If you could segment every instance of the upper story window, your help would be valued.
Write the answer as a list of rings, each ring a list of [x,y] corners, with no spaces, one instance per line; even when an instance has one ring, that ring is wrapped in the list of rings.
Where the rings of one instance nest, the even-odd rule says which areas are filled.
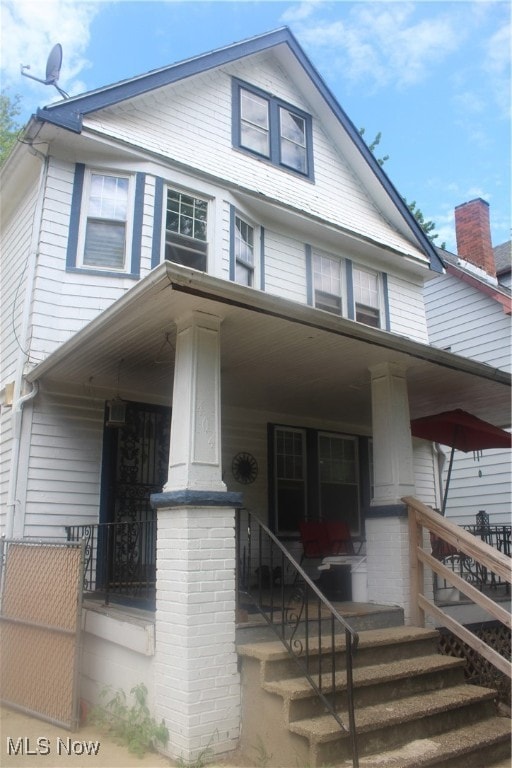
[[[233,141],[234,145],[269,160],[273,164],[289,169],[312,179],[313,175],[312,130],[312,120],[310,115],[261,90],[235,80],[233,84]]]
[[[234,238],[234,278],[235,282],[252,287],[254,284],[254,270],[255,266],[254,251],[254,228],[238,215],[235,215]]]
[[[354,299],[355,319],[359,322],[375,327],[381,327],[380,290],[378,273],[362,269],[358,267],[353,267],[353,287]]]
[[[86,192],[87,208],[83,231],[83,239],[82,266],[113,270],[125,270],[128,234],[128,215],[130,196],[130,177],[90,172],[86,180]]]
[[[66,270],[137,279],[140,275],[140,265],[146,177],[144,173],[121,173],[88,168],[82,163],[75,164],[66,260]]]
[[[385,273],[357,266],[349,259],[313,250],[310,245],[306,245],[307,300],[310,305],[336,315],[340,315],[374,327],[390,329],[389,305],[387,293],[387,277]]]
[[[342,303],[341,292],[342,288],[341,265],[341,259],[315,253],[313,256],[313,273],[314,307],[337,314],[342,314]]]
[[[208,205],[207,201],[195,197],[172,189],[168,189],[167,198],[165,243],[165,259],[203,271],[207,270],[207,223]]]

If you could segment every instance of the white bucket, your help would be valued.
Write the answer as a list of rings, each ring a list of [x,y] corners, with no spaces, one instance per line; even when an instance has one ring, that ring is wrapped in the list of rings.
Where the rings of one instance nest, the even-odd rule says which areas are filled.
[[[351,566],[352,601],[364,603],[368,601],[367,580],[367,560],[365,556]]]

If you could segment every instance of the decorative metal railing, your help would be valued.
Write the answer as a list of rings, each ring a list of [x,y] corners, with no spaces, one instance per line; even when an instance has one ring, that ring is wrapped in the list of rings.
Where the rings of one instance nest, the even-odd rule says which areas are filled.
[[[510,594],[510,584],[500,576],[455,546],[450,545],[432,533],[431,538],[432,555],[453,572],[481,591],[494,591],[497,595],[501,592],[506,595]],[[512,525],[490,524],[487,515],[480,518],[476,524],[465,524],[460,527],[470,533],[506,556],[511,556],[511,537]],[[435,588],[442,589],[446,586],[444,581],[436,577],[434,584]],[[479,513],[478,518],[483,513]]]
[[[84,592],[101,596],[107,603],[132,601],[134,605],[146,608],[154,608],[156,567],[156,520],[137,522],[127,522],[66,526],[66,536],[68,541],[85,541]]]
[[[358,634],[340,614],[270,530],[253,514],[245,510],[238,510],[236,521],[237,555],[238,610],[255,611],[265,619],[329,712],[343,731],[349,734],[354,768],[359,765],[355,722],[353,688],[353,660],[358,644]],[[342,718],[342,710],[347,712],[347,723]]]

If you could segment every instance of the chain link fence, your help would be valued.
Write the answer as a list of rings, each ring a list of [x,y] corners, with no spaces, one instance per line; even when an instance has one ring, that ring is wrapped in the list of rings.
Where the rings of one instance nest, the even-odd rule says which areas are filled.
[[[0,642],[2,650],[0,658],[1,703],[74,731],[78,724],[78,687],[84,548],[83,543],[53,543],[3,539],[0,545],[1,560],[0,583]]]

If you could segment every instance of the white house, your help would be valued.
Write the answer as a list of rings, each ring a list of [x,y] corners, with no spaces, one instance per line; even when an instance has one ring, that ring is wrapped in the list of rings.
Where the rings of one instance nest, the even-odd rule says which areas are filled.
[[[455,208],[455,225],[458,255],[439,250],[446,272],[425,284],[425,301],[429,339],[433,345],[476,360],[503,371],[511,372],[511,307],[510,276],[511,242],[492,248],[488,202],[478,198]],[[479,454],[455,452],[445,514],[456,523],[475,523],[475,515],[481,510],[486,511],[492,524],[509,524],[512,501],[511,490],[511,461],[510,450],[488,449]],[[511,422],[505,421],[501,426],[509,428]],[[444,473],[449,462],[444,461]]]
[[[122,668],[126,687],[145,676],[156,712],[170,725],[170,754],[195,756],[216,730],[219,753],[236,746],[240,724],[240,692],[235,650],[235,510],[241,505],[253,511],[292,547],[302,519],[343,519],[366,545],[369,601],[401,605],[409,618],[409,550],[405,495],[414,495],[430,505],[438,502],[436,459],[431,444],[411,439],[410,419],[458,406],[499,425],[509,420],[509,375],[504,371],[429,344],[423,294],[425,283],[443,271],[441,259],[289,30],[281,29],[38,110],[1,172],[2,234],[1,512],[7,537],[65,537],[65,526],[158,518],[155,644],[148,649],[149,619],[138,661]],[[119,660],[134,646],[124,623],[87,611],[86,622],[91,636],[85,646],[84,696],[100,652]]]

